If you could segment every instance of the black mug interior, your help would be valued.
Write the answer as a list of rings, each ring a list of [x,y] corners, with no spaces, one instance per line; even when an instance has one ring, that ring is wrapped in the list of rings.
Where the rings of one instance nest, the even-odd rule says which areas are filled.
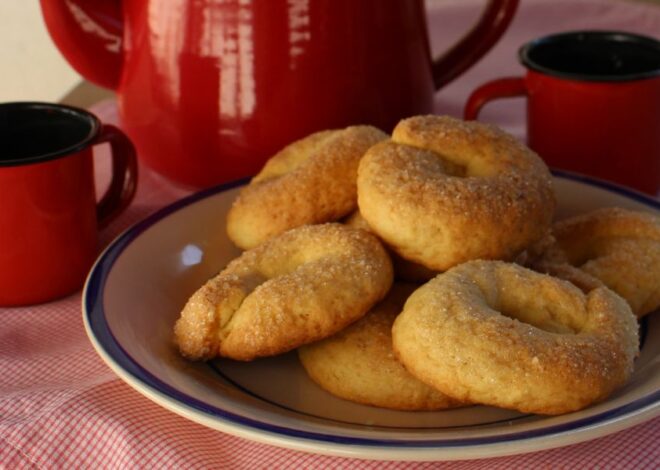
[[[523,46],[519,52],[520,61],[526,66],[541,73],[577,80],[608,81],[621,81],[642,79],[660,76],[660,41],[644,36],[624,32],[602,31],[575,31],[577,32],[562,33],[538,39]]]
[[[18,102],[0,104],[0,166],[9,166],[34,163],[40,162],[64,156],[81,150],[90,144],[97,134],[100,126],[98,120],[92,115],[83,110],[63,105],[43,103]]]

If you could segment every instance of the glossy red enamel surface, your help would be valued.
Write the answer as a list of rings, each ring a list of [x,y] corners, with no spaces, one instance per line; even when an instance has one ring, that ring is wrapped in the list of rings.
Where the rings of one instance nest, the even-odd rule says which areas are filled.
[[[43,14],[56,44],[76,69],[94,82],[117,89],[122,125],[136,145],[141,158],[157,172],[184,186],[203,187],[255,174],[270,156],[287,144],[317,130],[338,128],[353,124],[371,124],[388,131],[403,117],[431,112],[435,85],[442,85],[466,70],[497,41],[513,17],[519,0],[490,0],[473,30],[442,59],[431,61],[423,0],[270,0],[266,1],[212,0],[42,0]],[[121,57],[115,50],[116,35],[121,35]]]
[[[135,150],[130,141],[120,130],[110,125],[102,125],[96,117],[83,110],[63,105],[32,102],[0,103],[0,133],[5,149],[0,158],[0,307],[40,303],[66,295],[80,288],[98,253],[97,238],[98,229],[114,219],[129,205],[135,194],[137,178],[137,163]],[[109,143],[112,172],[108,188],[97,203],[92,150],[95,144]]]
[[[531,70],[526,75],[525,81],[528,97],[528,142],[550,165],[610,180],[655,195],[660,189],[660,78],[613,82],[596,82],[569,80],[541,74]]]
[[[0,305],[16,305],[41,302],[65,295],[79,289],[97,253],[97,236],[96,205],[93,178],[92,160],[89,148],[72,155],[41,163],[0,168],[0,199],[2,203],[0,214]]]
[[[528,68],[524,77],[507,77],[493,80],[478,87],[469,97],[464,109],[464,119],[476,119],[482,107],[491,100],[516,96],[525,96],[527,103],[527,139],[529,146],[541,156],[549,166],[593,176],[627,186],[655,196],[660,193],[660,43],[655,39],[630,33],[607,31],[574,31],[549,36],[532,41],[522,47],[519,52],[520,61]]]
[[[256,2],[252,3],[178,2],[153,0],[124,2],[127,13],[124,72],[118,95],[123,124],[149,165],[170,179],[194,186],[204,186],[253,174],[260,169],[265,158],[293,140],[319,129],[340,127],[357,122],[369,122],[383,128],[390,128],[398,116],[430,111],[433,85],[424,16],[419,2],[404,2],[383,9],[383,2]],[[372,21],[375,9],[378,22]]]
[[[88,80],[101,86],[115,89],[118,85],[121,73],[123,25],[120,0],[97,0],[92,3],[85,0],[40,0],[43,17],[51,37],[59,49],[72,66],[76,70]]]

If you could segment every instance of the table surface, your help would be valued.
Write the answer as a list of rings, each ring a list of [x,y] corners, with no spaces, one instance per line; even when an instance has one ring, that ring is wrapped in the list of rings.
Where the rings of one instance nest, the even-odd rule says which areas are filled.
[[[342,468],[514,468],[538,466],[580,468],[657,468],[660,463],[660,418],[602,438],[571,446],[516,456],[447,462],[378,462],[308,454],[256,443],[209,429],[180,417],[152,403],[118,379],[96,354],[85,334],[80,311],[81,292],[66,298],[38,306],[0,309],[0,468],[67,468],[71,467],[134,468],[154,467],[189,468],[281,468],[304,467]],[[516,60],[518,46],[532,38],[553,32],[578,29],[620,29],[658,37],[660,33],[660,8],[652,4],[594,0],[523,0],[513,24],[496,47],[472,69],[436,95],[436,112],[460,117],[467,95],[478,85],[493,78],[521,74],[523,70]],[[129,210],[101,233],[101,245],[105,246],[121,232],[157,209],[190,193],[175,187],[142,166],[138,193]],[[439,44],[448,44],[472,22],[483,2],[478,0],[437,2],[428,8],[432,47],[438,53]],[[520,98],[489,105],[482,114],[482,120],[496,123],[520,137],[524,137],[524,103]],[[106,101],[93,106],[92,110],[108,122],[117,122],[115,102]],[[97,153],[97,180],[101,187],[108,178],[109,169],[102,151]]]

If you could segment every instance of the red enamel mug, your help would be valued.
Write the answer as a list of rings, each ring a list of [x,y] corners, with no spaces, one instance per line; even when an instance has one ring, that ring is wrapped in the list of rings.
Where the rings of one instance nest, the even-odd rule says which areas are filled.
[[[0,104],[0,307],[41,303],[73,292],[80,288],[97,254],[98,246],[97,238],[98,228],[106,225],[126,208],[135,194],[137,175],[135,148],[125,135],[115,127],[103,124],[93,115],[83,110],[58,104],[19,102]],[[92,147],[102,143],[110,143],[112,163],[112,179],[106,192],[97,204],[94,177]]]
[[[535,40],[522,47],[519,52],[520,61],[528,69],[524,77],[505,78],[486,83],[473,92],[469,98],[464,111],[465,119],[477,119],[480,110],[488,101],[502,97],[527,96],[527,142],[550,166],[598,177],[654,195],[660,191],[660,40],[624,32],[600,31],[579,31],[558,34]]]
[[[41,0],[42,13],[51,36],[65,57],[79,73],[92,82],[116,90],[122,127],[134,142],[140,158],[154,170],[180,185],[199,188],[255,174],[269,157],[289,143],[317,130],[344,127],[353,124],[371,124],[388,131],[403,117],[432,112],[434,92],[469,68],[495,44],[513,18],[519,0],[488,0],[478,23],[441,57],[432,61],[428,38],[424,0]]]

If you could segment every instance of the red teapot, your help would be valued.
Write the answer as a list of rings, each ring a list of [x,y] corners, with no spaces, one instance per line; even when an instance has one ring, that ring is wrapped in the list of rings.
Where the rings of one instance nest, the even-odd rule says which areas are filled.
[[[479,21],[467,35],[439,59],[431,60],[423,0],[41,0],[42,13],[52,38],[70,64],[89,81],[116,90],[122,127],[135,143],[140,158],[154,170],[180,185],[201,188],[255,174],[269,157],[285,145],[314,131],[367,123],[388,131],[403,117],[431,112],[434,91],[458,76],[480,58],[499,39],[514,15],[519,0],[489,0]]]

